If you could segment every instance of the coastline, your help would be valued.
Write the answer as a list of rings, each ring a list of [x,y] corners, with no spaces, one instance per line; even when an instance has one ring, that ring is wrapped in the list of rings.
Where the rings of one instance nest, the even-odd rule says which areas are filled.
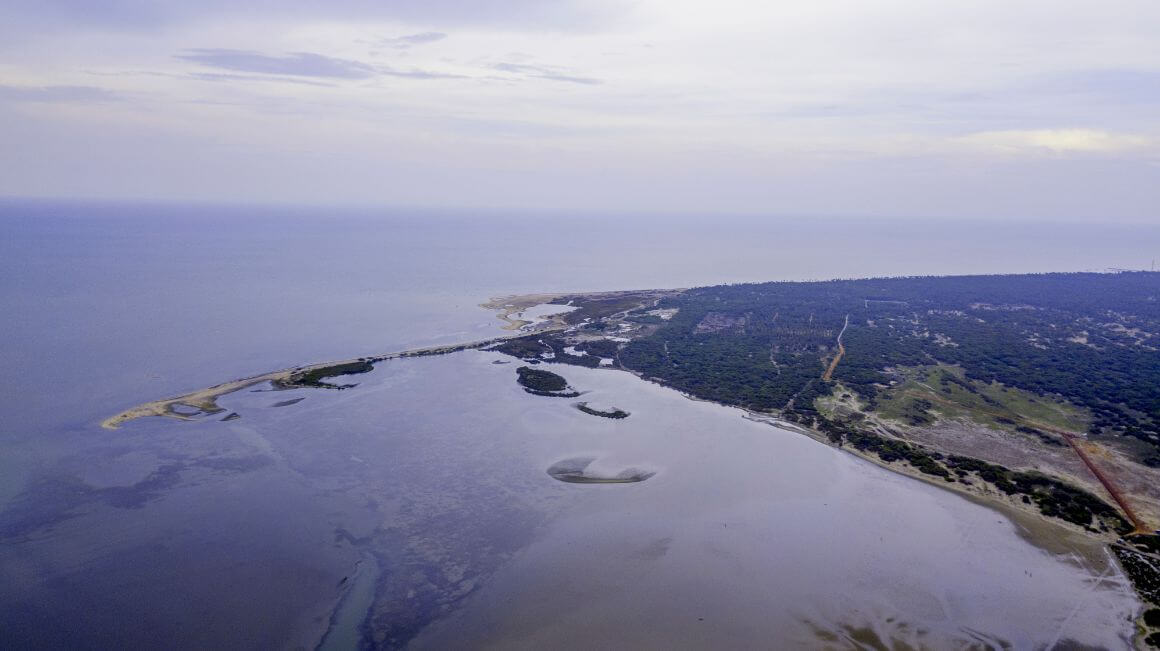
[[[482,348],[533,334],[559,333],[570,326],[560,315],[548,317],[535,327],[526,328],[532,322],[510,318],[510,315],[536,305],[567,297],[590,300],[605,300],[643,293],[670,293],[682,291],[678,290],[620,290],[605,292],[541,293],[493,297],[479,306],[489,310],[498,311],[497,318],[508,324],[501,329],[516,332],[487,339],[448,345],[425,347],[333,361],[322,362],[277,370],[225,382],[179,395],[150,401],[126,409],[101,421],[100,426],[105,429],[116,429],[126,422],[150,416],[160,416],[190,421],[198,416],[219,413],[223,410],[216,403],[217,398],[264,382],[271,382],[291,385],[296,376],[325,370],[334,367],[364,363],[372,364],[397,358],[446,354],[463,350]],[[182,406],[190,408],[195,412],[182,413],[176,410]]]
[[[531,321],[511,318],[511,315],[521,313],[529,308],[539,304],[548,303],[565,295],[561,294],[537,293],[539,294],[511,295],[491,298],[487,302],[479,304],[481,308],[498,312],[497,318],[505,322],[504,330],[517,331],[526,326],[531,325]]]
[[[1024,521],[1019,523],[1021,531],[1026,530],[1028,522],[1049,526],[1057,532],[1064,532],[1070,537],[1075,537],[1105,545],[1115,542],[1121,537],[1115,533],[1095,534],[1069,522],[1043,515],[1039,510],[999,491],[973,484],[969,486],[960,482],[947,482],[924,473],[904,462],[886,462],[874,454],[862,451],[852,446],[840,446],[833,444],[823,432],[765,413],[757,412],[733,405],[697,397],[631,370],[623,368],[612,368],[618,371],[627,372],[644,381],[677,391],[688,400],[733,408],[743,412],[741,418],[805,436],[820,444],[840,452],[845,452],[879,467],[954,493],[965,498],[993,509],[1010,518],[1015,516]],[[1056,546],[1043,544],[1052,540],[1042,535],[1027,539],[1043,549]]]
[[[234,380],[176,396],[154,400],[124,410],[101,421],[100,426],[105,429],[116,429],[126,422],[150,416],[161,416],[190,421],[199,415],[219,413],[223,410],[216,403],[217,398],[265,382],[293,385],[295,377],[336,367],[364,363],[372,364],[399,358],[446,354],[465,350],[482,348],[533,333],[548,333],[561,331],[565,326],[553,320],[543,327],[528,331],[465,343],[411,349],[375,355],[316,363],[273,371],[262,374]],[[182,413],[175,410],[182,405],[198,410],[192,413]]]
[[[216,402],[217,398],[264,382],[292,386],[296,376],[357,363],[376,363],[400,358],[447,354],[464,350],[482,349],[510,340],[534,334],[558,333],[568,328],[568,324],[561,318],[551,318],[537,328],[477,341],[391,352],[374,356],[316,363],[278,370],[226,382],[177,396],[150,401],[127,409],[103,420],[100,425],[106,429],[116,429],[125,422],[150,416],[163,416],[187,421],[224,411]],[[924,473],[902,461],[887,462],[870,453],[852,447],[833,444],[824,433],[769,414],[697,397],[618,364],[604,368],[631,373],[641,380],[676,390],[687,399],[740,409],[747,420],[763,423],[806,436],[822,444],[854,455],[878,466],[1008,511],[1018,512],[1088,538],[1109,543],[1119,538],[1114,533],[1096,534],[1069,523],[1043,515],[1038,509],[983,485],[946,482]],[[542,293],[494,297],[479,306],[498,312],[497,318],[508,323],[504,330],[510,330],[513,323],[528,323],[510,318],[510,314],[544,302],[567,297],[586,299],[614,298],[633,293],[629,291],[579,293]],[[196,409],[193,413],[175,411],[181,406]],[[649,291],[681,291],[677,290],[644,290]]]
[[[447,354],[467,350],[488,349],[508,341],[532,336],[572,332],[591,321],[618,320],[627,312],[608,311],[580,321],[574,312],[572,321],[564,314],[550,317],[529,328],[530,322],[511,318],[513,314],[542,303],[564,299],[582,304],[585,310],[601,300],[623,303],[625,297],[647,298],[646,303],[661,294],[669,294],[680,290],[646,290],[590,293],[543,293],[494,298],[480,306],[497,312],[496,317],[507,324],[502,329],[515,332],[472,342],[412,349],[344,360],[317,363],[282,369],[226,382],[173,397],[150,401],[125,410],[100,422],[103,428],[116,429],[126,422],[148,416],[164,416],[187,421],[224,411],[216,402],[219,397],[268,381],[278,388],[311,387],[341,389],[355,385],[302,384],[303,377],[335,377],[354,372],[343,368],[353,366],[370,368],[376,363],[393,359]],[[1096,574],[1106,573],[1113,565],[1121,575],[1128,577],[1127,569],[1112,551],[1112,546],[1128,540],[1109,530],[1101,532],[1046,515],[1034,504],[1003,493],[986,482],[950,482],[922,472],[904,460],[885,461],[871,450],[860,450],[852,445],[836,445],[823,431],[783,419],[777,414],[756,411],[694,396],[661,381],[625,367],[617,362],[604,368],[627,372],[642,380],[677,391],[690,400],[737,408],[745,419],[809,437],[820,444],[846,452],[886,470],[947,490],[998,513],[1010,521],[1021,538],[1048,553],[1066,558]],[[1142,599],[1140,615],[1147,606]]]
[[[265,382],[290,383],[295,375],[358,362],[376,363],[393,359],[448,354],[465,350],[480,349],[529,334],[525,332],[460,344],[412,349],[375,356],[318,363],[279,370],[226,382],[178,396],[150,401],[123,411],[102,421],[101,426],[106,429],[116,429],[125,422],[151,416],[162,416],[187,421],[195,420],[197,416],[224,412],[216,402],[217,398]],[[1014,512],[1087,539],[1110,543],[1119,538],[1114,534],[1096,534],[1066,522],[1045,516],[1036,509],[983,485],[946,482],[925,474],[904,462],[886,462],[874,455],[849,446],[835,446],[824,433],[772,415],[697,397],[622,367],[606,367],[610,370],[629,373],[641,380],[678,391],[686,399],[739,409],[743,418],[805,436],[823,445],[855,456],[882,468],[955,493],[1008,514]],[[175,410],[179,405],[199,409],[194,413],[181,413]],[[560,332],[561,327],[555,325],[535,332]]]
[[[265,382],[279,383],[289,386],[293,385],[296,377],[337,367],[363,363],[371,364],[398,358],[448,354],[459,351],[484,347],[527,334],[522,333],[518,335],[509,335],[467,343],[412,349],[367,357],[351,358],[343,360],[323,362],[283,369],[223,383],[177,396],[150,401],[125,410],[103,420],[100,427],[107,429],[116,429],[125,422],[149,416],[164,416],[188,421],[199,415],[220,413],[223,409],[216,403],[217,398]],[[175,410],[181,406],[197,409],[195,413],[182,413]],[[558,328],[547,328],[537,332],[551,332]]]

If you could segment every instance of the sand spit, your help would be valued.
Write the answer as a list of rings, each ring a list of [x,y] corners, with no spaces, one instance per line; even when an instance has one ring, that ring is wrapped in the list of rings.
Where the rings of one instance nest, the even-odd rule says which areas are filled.
[[[216,403],[217,398],[261,383],[270,382],[278,386],[295,387],[295,378],[336,366],[379,362],[397,358],[444,354],[461,350],[482,348],[509,339],[536,333],[558,332],[569,326],[560,315],[554,316],[532,330],[520,330],[527,322],[510,318],[511,314],[567,296],[575,301],[608,299],[641,293],[632,291],[615,292],[528,294],[493,298],[480,307],[500,311],[498,317],[509,324],[503,328],[520,332],[475,342],[416,349],[374,356],[327,362],[279,370],[223,383],[178,396],[148,402],[123,411],[102,421],[101,426],[107,429],[115,429],[125,422],[149,416],[163,416],[184,420],[193,420],[198,417],[223,411]],[[182,413],[182,408],[194,411]]]
[[[184,420],[193,420],[199,417],[224,411],[216,402],[217,398],[258,384],[269,382],[279,387],[312,386],[298,384],[295,379],[334,367],[379,362],[397,358],[444,354],[462,350],[483,348],[510,339],[526,336],[530,334],[559,332],[571,326],[566,319],[567,313],[550,317],[532,328],[522,329],[531,323],[511,318],[511,315],[537,305],[548,303],[568,297],[570,304],[581,306],[587,301],[603,301],[631,296],[660,296],[676,294],[684,290],[631,290],[604,292],[566,293],[541,293],[496,297],[480,306],[498,312],[498,318],[508,323],[504,330],[517,331],[512,334],[474,342],[416,349],[374,356],[327,362],[279,370],[227,382],[178,396],[148,402],[123,411],[102,421],[101,426],[107,429],[115,429],[125,422],[149,416],[163,416]]]
[[[184,420],[193,420],[199,416],[225,411],[215,401],[220,397],[262,383],[269,382],[277,386],[288,388],[311,385],[298,385],[298,379],[314,372],[361,363],[376,363],[392,359],[446,354],[463,350],[482,348],[526,333],[460,344],[414,349],[375,356],[327,362],[285,369],[223,383],[182,395],[148,402],[126,410],[102,421],[101,426],[107,429],[115,429],[125,422],[149,416],[163,416]],[[195,409],[194,413],[183,413],[179,411],[182,407]]]
[[[201,414],[219,413],[222,409],[215,403],[218,397],[261,383],[271,381],[288,381],[294,369],[285,369],[257,376],[231,381],[172,398],[153,401],[128,409],[102,421],[101,426],[107,429],[115,429],[125,422],[149,416],[166,416],[183,420],[193,420],[193,415],[178,413],[175,409],[181,406],[192,407],[199,410]]]
[[[487,302],[479,305],[484,308],[498,311],[497,318],[508,323],[502,329],[515,331],[533,323],[527,320],[512,318],[512,315],[521,313],[529,308],[542,304],[548,304],[566,295],[564,294],[527,294],[501,297],[494,297]]]
[[[637,290],[624,290],[597,292],[572,292],[523,294],[493,297],[487,302],[480,304],[481,308],[497,311],[497,318],[506,322],[505,330],[519,330],[533,322],[511,317],[540,304],[548,304],[567,299],[569,304],[580,307],[587,301],[605,301],[628,297],[642,297],[654,299],[678,294],[686,290],[682,288],[662,290],[655,289]],[[543,328],[553,328],[566,325],[566,313],[547,317]],[[542,331],[539,326],[533,331]]]

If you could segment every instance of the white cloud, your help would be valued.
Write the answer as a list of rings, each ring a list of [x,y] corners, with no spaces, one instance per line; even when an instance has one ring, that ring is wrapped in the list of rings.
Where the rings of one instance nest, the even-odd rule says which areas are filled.
[[[801,193],[801,203],[892,213],[900,195],[879,188],[911,187],[917,174],[926,188],[944,187],[945,206],[969,211],[955,185],[972,171],[1019,164],[1027,178],[1111,160],[1134,170],[1160,152],[1160,34],[1160,4],[1153,0],[1111,0],[1098,6],[1086,0],[816,0],[809,2],[730,0],[636,0],[632,3],[572,0],[518,0],[527,17],[500,0],[408,0],[401,2],[291,0],[286,11],[269,11],[266,4],[159,2],[164,15],[139,30],[141,0],[116,0],[93,10],[92,20],[60,20],[53,30],[21,30],[20,42],[0,40],[0,107],[13,115],[0,123],[0,141],[27,140],[17,119],[42,129],[39,142],[70,132],[53,148],[61,162],[92,155],[82,135],[116,131],[142,148],[140,158],[181,160],[187,141],[243,150],[252,166],[227,174],[205,166],[202,190],[226,198],[268,198],[246,175],[276,178],[286,169],[300,172],[292,190],[325,201],[340,194],[392,201],[402,190],[371,182],[361,189],[329,163],[306,179],[317,160],[359,160],[362,169],[431,170],[402,187],[415,203],[446,201],[453,184],[457,201],[469,204],[501,186],[514,203],[534,195],[545,206],[571,191],[568,180],[584,177],[608,184],[607,203],[631,195],[634,207],[681,205],[680,193],[751,210],[765,209],[773,187],[842,187],[844,192]],[[0,193],[66,183],[66,176],[32,178],[52,165],[30,166],[0,152]],[[45,22],[96,6],[79,0],[17,1]],[[179,188],[187,175],[163,178],[165,166],[144,165],[132,187]],[[1118,192],[1109,205],[1137,211],[1155,195]],[[91,187],[120,187],[112,167],[91,165]],[[943,186],[932,182],[925,169],[955,169]],[[121,101],[93,102],[94,88]],[[595,188],[576,200],[595,201]],[[279,143],[302,145],[288,152]]]
[[[985,149],[1008,153],[1042,152],[1061,153],[1073,152],[1084,153],[1117,153],[1145,149],[1156,144],[1156,140],[1140,134],[1120,133],[1097,129],[1074,128],[1070,129],[1041,129],[986,131],[970,134],[959,139],[964,144]]]

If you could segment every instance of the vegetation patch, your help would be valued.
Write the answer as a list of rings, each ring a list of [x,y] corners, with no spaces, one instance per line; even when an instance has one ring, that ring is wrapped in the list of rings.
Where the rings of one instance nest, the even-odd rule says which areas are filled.
[[[576,408],[584,413],[596,416],[613,419],[623,419],[628,417],[630,413],[615,407],[607,411],[599,410],[588,406],[587,402],[581,402],[576,404]]]
[[[642,304],[651,300],[656,296],[652,293],[646,292],[640,294],[629,293],[596,299],[583,296],[566,296],[556,299],[555,303],[566,303],[570,302],[574,305],[578,305],[578,309],[568,313],[563,317],[568,324],[578,324],[589,318],[594,321],[639,308]]]
[[[1026,423],[1042,423],[1049,427],[1078,432],[1087,431],[1091,418],[1083,411],[1060,399],[1039,396],[997,383],[989,384],[967,379],[963,368],[938,364],[924,366],[893,368],[890,374],[896,384],[876,395],[876,410],[884,417],[901,421],[914,426],[926,425],[933,421],[930,411],[935,411],[947,418],[964,418],[997,429],[1013,431],[1035,437],[1045,444],[1057,447],[1067,445],[1058,438]]]
[[[872,452],[885,462],[905,461],[924,474],[940,477],[949,482],[955,481],[950,472],[941,462],[945,457],[941,453],[929,452],[923,447],[900,440],[888,438],[853,427],[847,426],[824,419],[821,424],[821,429],[833,443],[840,445],[845,442],[863,452]]]
[[[834,352],[836,334],[849,316],[849,326],[842,339],[846,352],[833,375],[872,412],[881,406],[886,416],[917,425],[927,424],[933,412],[944,418],[964,417],[1008,431],[1024,426],[1046,434],[1019,431],[1051,446],[1051,428],[1138,441],[1129,451],[1142,463],[1160,468],[1160,300],[1160,273],[1108,273],[901,278],[727,285],[694,289],[659,300],[655,308],[678,311],[630,343],[617,358],[625,367],[701,398],[767,412],[799,412],[810,418],[813,398],[824,393],[815,383]]]
[[[341,389],[351,388],[358,385],[354,384],[338,385],[323,381],[328,378],[346,375],[368,373],[375,367],[369,360],[357,360],[357,361],[342,363],[296,372],[292,375],[288,382],[284,383],[282,387],[307,387]]]
[[[1156,568],[1157,561],[1153,558],[1120,545],[1111,545],[1111,549],[1116,555],[1125,572],[1129,577],[1138,594],[1145,600],[1153,605],[1160,605],[1160,569]]]
[[[1145,552],[1160,555],[1160,535],[1154,534],[1136,534],[1124,539],[1138,549]]]
[[[1129,533],[1133,528],[1114,508],[1099,498],[1084,490],[1039,473],[1014,470],[974,458],[930,451],[922,446],[862,430],[852,421],[834,421],[823,417],[814,424],[836,445],[848,444],[865,453],[873,453],[885,462],[904,461],[923,473],[941,478],[949,482],[959,481],[965,483],[986,482],[1007,495],[1022,495],[1024,503],[1035,504],[1043,515],[1060,519],[1095,531],[1111,529],[1121,534]]]
[[[947,459],[947,464],[957,473],[973,473],[1008,495],[1022,495],[1035,504],[1044,515],[1057,518],[1091,529],[1094,525],[1101,529],[1110,528],[1121,534],[1131,531],[1132,527],[1121,516],[1118,511],[1099,498],[1084,490],[1035,472],[1013,471],[998,465],[967,457],[952,456]]]
[[[594,356],[606,358],[615,358],[619,349],[619,345],[617,342],[605,339],[587,341],[576,344],[576,350],[585,352]]]
[[[585,341],[574,344],[574,350],[588,354],[576,355],[567,353],[564,349],[573,345],[560,336],[537,334],[505,341],[491,350],[522,359],[529,362],[533,360],[549,363],[565,364],[590,368],[597,368],[601,366],[601,358],[616,358],[619,343],[608,340]]]
[[[567,391],[569,387],[566,380],[561,376],[551,372],[536,369],[526,366],[517,368],[517,381],[527,392],[535,395],[557,397],[578,397],[580,393],[573,391]]]
[[[496,346],[493,350],[515,357],[523,359],[539,359],[545,353],[550,353],[554,352],[553,347],[546,344],[541,341],[542,337],[533,335],[531,336],[509,339]]]

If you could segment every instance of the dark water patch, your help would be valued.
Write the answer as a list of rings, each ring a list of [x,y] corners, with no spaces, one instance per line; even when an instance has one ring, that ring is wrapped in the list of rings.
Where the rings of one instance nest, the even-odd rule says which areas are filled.
[[[1154,557],[1122,546],[1114,543],[1111,548],[1119,560],[1121,566],[1135,587],[1138,594],[1145,600],[1155,605],[1160,605],[1160,561]]]
[[[74,476],[40,476],[30,481],[26,490],[18,496],[0,515],[0,540],[12,540],[24,538],[37,531],[50,529],[60,523],[81,515],[81,507],[93,501],[94,488]]]
[[[211,457],[198,459],[188,464],[193,467],[200,467],[232,473],[248,472],[267,467],[273,464],[273,459],[263,455],[253,455],[237,457]]]
[[[803,621],[813,639],[807,647],[874,649],[914,649],[937,648],[988,649],[1012,649],[1016,646],[1005,639],[967,628],[954,633],[940,635],[924,627],[892,617],[887,617],[879,621],[857,625],[845,622],[836,622],[824,625],[807,619]],[[1094,647],[1073,646],[1070,640],[1060,640],[1052,649],[1085,649]]]
[[[180,480],[180,473],[188,467],[182,463],[169,463],[161,466],[146,478],[129,486],[113,486],[94,490],[94,495],[106,504],[116,508],[128,508],[137,509],[141,508],[150,501],[157,498],[165,491],[177,485]]]
[[[247,457],[209,457],[190,462],[173,462],[162,464],[142,479],[129,485],[97,487],[72,474],[45,474],[30,482],[28,489],[16,497],[7,509],[0,513],[0,540],[12,540],[26,538],[39,531],[49,530],[56,525],[87,513],[94,507],[102,505],[120,509],[140,509],[180,484],[183,473],[193,468],[202,468],[234,474],[252,471],[269,465],[273,462],[267,457],[256,455]]]
[[[379,531],[373,544],[382,571],[369,628],[373,633],[372,648],[405,648],[430,625],[457,609],[491,578],[513,551],[530,543],[537,528],[543,524],[543,517],[518,506],[497,505],[497,509],[466,518],[444,514],[418,513],[424,528],[413,532]]]

